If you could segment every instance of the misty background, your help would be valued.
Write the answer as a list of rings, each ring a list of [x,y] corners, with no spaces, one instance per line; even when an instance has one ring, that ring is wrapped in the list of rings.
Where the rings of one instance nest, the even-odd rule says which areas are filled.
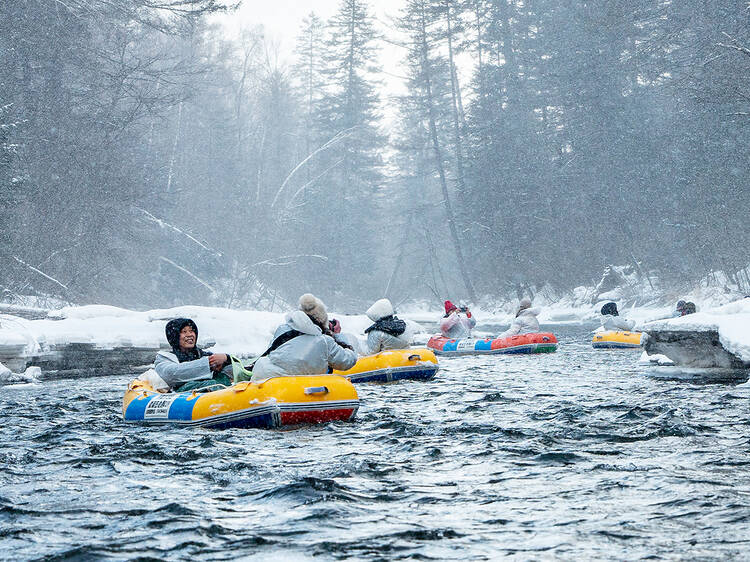
[[[721,0],[563,2],[559,0],[404,0],[393,19],[374,18],[372,5],[362,0],[343,0],[328,19],[311,14],[287,33],[297,38],[293,56],[285,56],[248,9],[218,0],[11,0],[0,3],[0,298],[7,303],[27,294],[77,304],[96,302],[136,308],[194,304],[277,309],[309,290],[340,311],[355,310],[385,295],[395,301],[457,299],[477,302],[502,295],[531,296],[543,286],[562,292],[598,280],[607,265],[627,266],[639,276],[686,287],[718,269],[749,292],[750,64],[750,2]],[[383,64],[383,49],[399,57]]]

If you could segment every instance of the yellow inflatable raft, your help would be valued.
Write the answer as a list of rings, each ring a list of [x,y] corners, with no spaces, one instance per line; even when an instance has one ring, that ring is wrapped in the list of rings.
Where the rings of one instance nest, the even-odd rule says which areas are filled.
[[[592,340],[592,347],[599,349],[636,348],[641,347],[642,332],[603,331],[595,334]]]
[[[312,376],[275,377],[259,383],[239,382],[230,387],[217,386],[194,391],[161,393],[156,392],[148,382],[136,380],[129,385],[123,400],[123,419],[128,422],[155,424],[171,423],[190,426],[203,426],[215,428],[246,427],[270,428],[305,423],[318,423],[339,420],[348,420],[354,417],[359,406],[358,395],[351,382],[342,377],[331,375]]]
[[[390,382],[407,379],[412,380],[428,380],[433,379],[439,368],[434,352],[426,348],[411,348],[409,349],[389,350],[373,355],[360,357],[354,367],[346,371],[334,371],[335,374],[341,375],[353,382]]]

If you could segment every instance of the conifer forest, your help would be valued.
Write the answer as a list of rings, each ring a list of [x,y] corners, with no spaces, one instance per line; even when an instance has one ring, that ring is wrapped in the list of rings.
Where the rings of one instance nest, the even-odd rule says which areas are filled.
[[[289,29],[297,44],[292,56],[283,56],[259,23],[248,21],[230,33],[223,22],[237,7],[223,0],[5,0],[0,11],[0,302],[29,294],[71,303],[101,303],[140,308],[193,304],[269,308],[311,290],[331,306],[353,310],[386,295],[395,301],[452,298],[475,302],[503,294],[532,294],[545,285],[561,292],[597,281],[606,265],[628,265],[641,276],[689,284],[719,269],[750,290],[750,228],[750,3],[746,0],[612,0],[569,2],[558,0],[406,0],[390,20],[376,19],[367,0],[342,0],[334,16],[324,20],[312,11],[299,29]],[[398,61],[383,63],[384,46],[398,54]],[[398,91],[385,87],[385,76],[402,80]]]

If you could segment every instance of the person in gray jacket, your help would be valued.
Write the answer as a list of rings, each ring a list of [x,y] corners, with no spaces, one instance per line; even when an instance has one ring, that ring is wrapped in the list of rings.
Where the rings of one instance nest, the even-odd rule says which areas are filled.
[[[198,328],[193,320],[186,318],[178,318],[169,321],[165,329],[166,337],[172,349],[168,351],[162,350],[157,353],[154,364],[154,368],[157,373],[173,391],[181,392],[218,384],[228,386],[232,385],[232,377],[231,362],[227,354],[214,354],[197,347]]]
[[[499,335],[498,337],[507,337],[517,335],[532,333],[538,333],[540,329],[539,323],[537,317],[540,313],[540,309],[531,307],[532,301],[528,298],[521,298],[518,309],[509,329]]]
[[[397,318],[390,300],[384,298],[375,302],[366,312],[367,317],[375,323],[366,329],[367,339],[366,355],[376,354],[387,349],[405,349],[410,347],[411,337],[406,324],[403,320]]]
[[[287,314],[285,323],[279,326],[275,332],[273,340],[268,352],[254,363],[252,381],[257,382],[276,376],[289,376],[322,374],[329,373],[333,369],[346,370],[354,366],[357,360],[357,353],[346,343],[335,340],[329,326],[325,305],[312,294],[305,294],[299,298],[299,310]]]

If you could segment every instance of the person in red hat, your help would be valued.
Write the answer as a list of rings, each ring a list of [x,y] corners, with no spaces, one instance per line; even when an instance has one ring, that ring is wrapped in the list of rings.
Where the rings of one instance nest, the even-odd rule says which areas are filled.
[[[476,322],[467,306],[458,307],[449,300],[444,301],[445,314],[440,323],[440,329],[443,336],[452,339],[466,338],[471,336],[471,330],[476,326]]]

